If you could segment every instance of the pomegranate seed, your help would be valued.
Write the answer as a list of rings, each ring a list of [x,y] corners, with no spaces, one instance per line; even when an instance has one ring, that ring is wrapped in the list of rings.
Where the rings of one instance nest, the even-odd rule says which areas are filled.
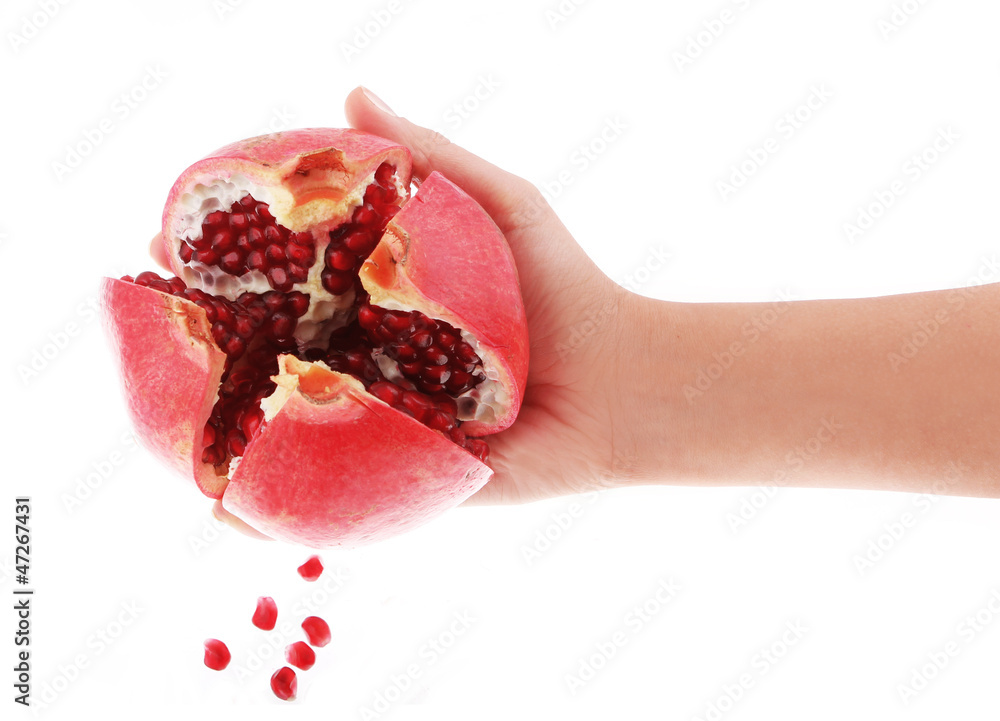
[[[227,215],[224,211],[219,210],[209,213],[206,217],[204,223],[210,226],[217,226],[226,223]]]
[[[348,235],[344,240],[344,245],[357,256],[362,257],[366,257],[371,251],[377,243],[377,238],[370,233],[364,230],[357,230]],[[370,211],[371,215],[375,215],[373,211]]]
[[[399,387],[392,383],[386,382],[376,382],[369,388],[369,392],[376,397],[391,406],[395,406],[401,401],[403,392]]]
[[[286,661],[290,664],[302,670],[309,670],[315,664],[316,658],[314,650],[306,643],[302,641],[296,641],[285,648],[285,655]]]
[[[353,277],[351,276],[324,269],[322,278],[324,287],[333,295],[340,295],[345,293],[353,287]]]
[[[331,634],[329,626],[321,617],[311,616],[303,620],[301,624],[310,644],[315,647],[323,647],[330,643],[331,639]]]
[[[230,216],[230,227],[238,232],[244,232],[250,229],[250,225],[249,218],[244,214],[234,214]]]
[[[252,621],[255,626],[263,630],[269,631],[274,629],[277,618],[277,607],[272,597],[258,597],[257,606],[252,618]]]
[[[345,250],[336,250],[328,254],[327,263],[333,268],[343,271],[348,271],[354,268],[356,257]]]
[[[426,424],[430,428],[444,432],[452,430],[456,425],[455,418],[442,411],[438,410],[430,414]]]
[[[295,699],[297,688],[297,680],[295,672],[290,668],[286,666],[278,670],[272,675],[270,683],[272,691],[279,699],[291,701]]]
[[[440,365],[425,368],[421,375],[422,380],[434,384],[442,384],[450,378],[451,372],[446,366]]]
[[[317,555],[312,555],[306,562],[299,566],[297,570],[300,576],[307,581],[316,581],[320,576],[324,569],[321,560]]]
[[[358,320],[360,325],[367,330],[371,330],[378,326],[381,318],[381,315],[369,305],[366,304],[360,307],[358,313]]]
[[[231,654],[225,643],[216,639],[209,639],[204,642],[204,663],[208,668],[219,671],[223,670],[227,667],[231,660]]]

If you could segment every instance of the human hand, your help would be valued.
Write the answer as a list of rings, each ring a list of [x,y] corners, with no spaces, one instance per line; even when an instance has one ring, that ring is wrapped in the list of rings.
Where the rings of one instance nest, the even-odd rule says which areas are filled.
[[[579,246],[534,185],[499,168],[453,144],[439,134],[397,116],[375,97],[359,87],[346,98],[346,115],[352,127],[393,140],[411,149],[416,180],[420,180],[437,170],[467,192],[489,213],[509,241],[518,270],[528,322],[530,345],[530,361],[527,388],[518,419],[509,429],[487,439],[495,477],[468,502],[478,503],[522,502],[600,488],[613,479],[624,450],[615,446],[616,419],[621,413],[616,370],[625,350],[623,346],[625,321],[633,305],[633,296],[604,275]]]

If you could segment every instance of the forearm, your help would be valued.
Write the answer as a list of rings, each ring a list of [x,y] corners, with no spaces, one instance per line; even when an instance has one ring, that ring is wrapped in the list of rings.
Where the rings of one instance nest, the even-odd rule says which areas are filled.
[[[621,469],[635,481],[706,484],[768,484],[917,491],[1000,497],[1000,285],[975,288],[865,299],[749,304],[679,304],[635,299],[642,334],[632,353],[637,372],[627,375],[625,404],[633,410],[626,439],[616,451]]]

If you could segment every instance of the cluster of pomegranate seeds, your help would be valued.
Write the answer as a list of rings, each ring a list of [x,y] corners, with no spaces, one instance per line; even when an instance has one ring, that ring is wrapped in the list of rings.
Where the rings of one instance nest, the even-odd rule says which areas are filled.
[[[308,311],[310,296],[297,291],[287,292],[269,291],[262,294],[245,292],[234,301],[193,288],[187,288],[180,278],[164,279],[152,272],[144,272],[131,281],[136,284],[192,301],[205,311],[215,343],[226,353],[227,360],[218,399],[204,430],[202,461],[218,466],[224,464],[228,458],[242,456],[246,445],[258,432],[263,422],[260,401],[274,391],[275,386],[270,377],[278,372],[277,354],[296,351],[293,334],[299,318]],[[246,363],[236,364],[245,357]]]
[[[401,200],[393,180],[394,168],[383,162],[350,221],[330,232],[321,277],[324,288],[337,295],[356,290],[351,322],[333,331],[325,348],[301,348],[293,337],[300,318],[309,311],[310,296],[291,287],[306,280],[311,266],[316,262],[315,242],[309,233],[293,233],[276,222],[267,205],[247,195],[226,210],[213,211],[204,219],[201,238],[181,243],[180,258],[186,263],[198,262],[238,276],[252,269],[263,273],[274,290],[261,293],[243,292],[235,301],[186,286],[180,278],[165,279],[150,271],[123,280],[186,299],[205,310],[214,341],[227,356],[217,401],[204,428],[202,462],[214,465],[223,474],[230,459],[244,455],[247,444],[260,432],[265,419],[260,402],[276,389],[271,377],[278,373],[277,356],[283,352],[310,361],[323,361],[333,370],[354,376],[376,397],[440,433],[486,462],[489,448],[483,440],[465,437],[454,398],[480,385],[485,379],[482,360],[456,327],[416,311],[387,310],[371,304],[357,277],[358,270],[377,244]],[[376,359],[381,354],[396,362],[400,375],[386,379]]]
[[[204,644],[204,662],[207,667],[211,669],[220,671],[225,669],[231,661],[231,654],[225,643],[217,639],[207,639]]]
[[[462,430],[456,418],[457,408],[455,401],[447,394],[437,394],[431,397],[388,381],[380,381],[370,385],[367,390],[374,396],[394,408],[413,417],[418,421],[431,428],[440,432],[458,445],[480,458],[485,463],[488,459],[489,448],[485,442],[476,438],[468,438]]]
[[[297,689],[297,679],[295,671],[286,666],[280,669],[273,674],[270,681],[271,688],[273,692],[279,699],[291,701],[295,700]]]
[[[326,646],[331,640],[331,632],[328,624],[321,617],[311,616],[303,620],[301,626],[306,635],[310,645],[317,648]]]
[[[456,396],[476,386],[485,379],[481,360],[471,345],[462,339],[459,331],[446,322],[432,319],[417,311],[391,311],[370,305],[366,297],[358,308],[358,321],[373,343],[380,345],[388,356],[397,362],[403,376],[412,381],[420,391],[429,394],[444,392]]]
[[[318,580],[324,569],[321,559],[317,556],[313,555],[297,569],[298,574],[305,580],[311,582]]]
[[[324,647],[331,642],[331,634],[329,626],[321,617],[309,616],[302,621],[301,626],[309,642],[296,641],[285,647],[285,660],[291,665],[303,671],[311,669],[317,663],[314,648]],[[295,699],[297,691],[297,675],[291,667],[284,666],[271,675],[270,684],[273,693],[280,699],[291,701]],[[204,663],[209,669],[222,671],[230,664],[231,654],[226,644],[217,639],[207,639],[204,644]],[[252,619],[253,625],[268,632],[276,627],[277,607],[272,597],[262,597],[258,599],[257,607]],[[296,569],[301,577],[308,581],[315,581],[323,572],[322,560],[314,554]]]
[[[208,214],[203,222],[201,238],[183,241],[179,250],[179,256],[184,263],[198,263],[219,268],[230,275],[241,276],[252,269],[265,275],[270,286],[278,291],[286,292],[292,289],[293,284],[306,282],[310,268],[315,260],[315,244],[310,232],[293,233],[277,223],[265,203],[259,202],[249,194],[232,204],[228,211],[219,210]]]
[[[392,179],[393,168],[384,162],[376,171],[374,181],[366,190],[362,204],[356,208],[350,221],[329,232],[330,242],[325,251],[324,258],[325,264],[321,276],[322,285],[333,295],[341,295],[352,288],[359,269],[364,261],[376,246],[392,216],[399,210],[399,197]]]
[[[277,616],[277,607],[273,598],[263,596],[258,598],[257,605],[252,618],[253,625],[263,630],[268,631],[273,630],[276,624]]]

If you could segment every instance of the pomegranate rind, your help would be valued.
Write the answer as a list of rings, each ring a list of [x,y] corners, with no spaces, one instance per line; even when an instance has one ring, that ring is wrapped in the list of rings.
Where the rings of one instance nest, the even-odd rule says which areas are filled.
[[[185,266],[178,255],[183,228],[185,197],[200,185],[208,185],[240,176],[253,184],[267,189],[272,196],[269,209],[280,224],[296,232],[323,226],[333,227],[349,220],[354,201],[359,202],[366,182],[384,161],[394,165],[402,189],[408,189],[411,179],[412,158],[408,149],[383,138],[351,129],[300,129],[255,137],[230,144],[213,152],[184,171],[171,188],[162,217],[163,243],[171,269],[178,276],[186,278]]]
[[[438,172],[433,172],[422,182],[417,192],[389,223],[385,234],[359,272],[360,279],[375,305],[413,309],[445,321],[473,335],[479,343],[480,357],[496,370],[500,384],[509,396],[493,420],[467,420],[462,429],[469,435],[487,435],[507,428],[517,416],[526,383],[529,355],[527,325],[515,262],[505,237],[489,215],[471,197]]]
[[[250,442],[222,498],[224,508],[257,530],[273,538],[316,548],[355,547],[394,536],[421,525],[466,499],[487,482],[493,472],[477,458],[433,430],[366,393],[360,383],[350,377],[284,355],[278,360],[284,372],[274,377],[287,397],[261,433]]]
[[[226,477],[218,475],[212,465],[201,462],[204,428],[213,407],[227,357],[214,342],[205,312],[193,302],[129,282],[104,278],[100,290],[103,323],[116,356],[128,414],[140,442],[169,467],[194,480],[201,491],[210,498],[221,498],[227,481]]]

